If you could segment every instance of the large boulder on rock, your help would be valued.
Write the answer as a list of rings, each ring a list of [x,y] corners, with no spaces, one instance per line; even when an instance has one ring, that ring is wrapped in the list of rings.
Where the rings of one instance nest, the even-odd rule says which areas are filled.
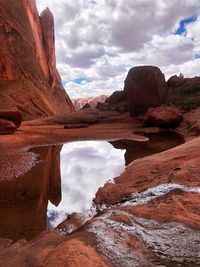
[[[128,74],[125,81],[124,91],[128,99],[129,105],[129,110],[132,116],[136,116],[146,111],[150,107],[157,107],[161,105],[164,101],[166,96],[166,89],[165,76],[158,67],[152,66],[138,66],[140,67],[135,67],[129,70]]]
[[[0,6],[0,69],[0,107],[6,109],[17,109],[21,111],[23,120],[27,120],[60,114],[64,112],[69,112],[73,110],[73,105],[62,85],[60,77],[56,68],[54,33],[54,25],[53,16],[49,9],[44,10],[40,18],[37,9],[35,0],[23,0],[19,1],[11,0],[2,0]]]
[[[177,126],[181,121],[183,117],[181,113],[178,108],[170,106],[162,105],[162,106],[154,108],[149,108],[145,115],[143,123],[144,126],[147,126],[152,127],[152,126],[164,128],[173,128]]]

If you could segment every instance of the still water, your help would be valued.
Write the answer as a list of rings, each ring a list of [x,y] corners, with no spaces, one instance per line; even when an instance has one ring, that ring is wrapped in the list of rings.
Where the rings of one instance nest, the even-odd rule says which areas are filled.
[[[110,181],[124,170],[125,164],[124,154],[126,150],[124,149],[115,149],[109,142],[101,141],[82,141],[80,142],[68,143],[63,146],[60,156],[61,156],[61,177],[62,199],[57,208],[49,202],[48,209],[48,216],[50,225],[54,227],[55,226],[66,218],[68,214],[75,212],[83,212],[90,209],[92,206],[92,200],[99,187],[101,187],[108,181]]]
[[[148,135],[149,142],[141,142],[130,140],[118,140],[110,142],[100,141],[84,141],[65,144],[61,151],[61,181],[62,195],[60,204],[57,207],[49,203],[48,208],[48,227],[55,227],[66,218],[68,214],[75,212],[83,212],[90,209],[92,206],[92,201],[99,187],[101,187],[107,182],[113,181],[113,178],[120,175],[124,170],[126,166],[136,159],[166,150],[181,144],[183,140],[175,134],[171,133],[163,133],[158,136],[154,134]]]
[[[32,239],[48,228],[54,227],[67,218],[67,215],[74,212],[83,212],[92,208],[92,201],[98,189],[106,183],[122,173],[126,166],[136,159],[166,150],[181,144],[183,141],[180,137],[171,133],[167,133],[156,135],[149,135],[149,142],[142,142],[127,140],[119,140],[110,142],[102,141],[89,141],[73,142],[62,145],[45,146],[35,147],[29,150],[20,151],[9,154],[0,154],[0,237],[15,240],[24,238],[28,240]]]

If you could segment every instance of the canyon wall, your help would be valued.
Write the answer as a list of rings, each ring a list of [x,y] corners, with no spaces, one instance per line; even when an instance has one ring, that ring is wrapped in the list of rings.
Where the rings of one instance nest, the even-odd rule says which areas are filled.
[[[19,1],[11,0],[1,0],[0,11],[0,40],[1,44],[0,49],[0,109],[18,109],[22,114],[23,120],[27,120],[73,111],[73,105],[62,85],[60,76],[56,68],[54,28],[54,23],[53,16],[49,9],[44,10],[40,18],[37,10],[35,0],[23,0]]]

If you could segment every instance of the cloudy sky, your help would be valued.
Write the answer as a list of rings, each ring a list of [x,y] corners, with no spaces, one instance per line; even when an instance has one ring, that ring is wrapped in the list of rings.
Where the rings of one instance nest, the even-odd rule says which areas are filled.
[[[155,65],[161,68],[167,79],[174,74],[183,73],[185,77],[195,76],[200,74],[200,1],[198,0],[175,0],[171,1],[163,0],[52,0],[37,0],[39,13],[46,7],[50,8],[54,15],[55,21],[57,65],[67,92],[71,98],[85,97],[103,94],[108,94],[113,91],[122,89],[124,80],[128,70],[132,67],[140,65]]]

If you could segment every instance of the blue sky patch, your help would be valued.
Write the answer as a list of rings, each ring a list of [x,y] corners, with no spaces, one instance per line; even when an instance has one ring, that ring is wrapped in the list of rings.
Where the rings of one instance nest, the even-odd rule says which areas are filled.
[[[70,81],[67,80],[62,80],[62,85],[64,86]]]
[[[92,81],[84,77],[79,77],[81,78],[77,78],[73,80],[62,80],[62,83],[64,87],[67,83],[72,82],[73,82],[79,85],[82,84],[90,83]]]
[[[71,81],[77,84],[81,84],[86,83],[92,82],[91,81],[83,77],[78,78]]]
[[[182,20],[179,22],[179,26],[178,29],[173,33],[176,35],[181,35],[186,32],[186,26],[191,23],[196,21],[197,20],[197,16],[196,15]]]

